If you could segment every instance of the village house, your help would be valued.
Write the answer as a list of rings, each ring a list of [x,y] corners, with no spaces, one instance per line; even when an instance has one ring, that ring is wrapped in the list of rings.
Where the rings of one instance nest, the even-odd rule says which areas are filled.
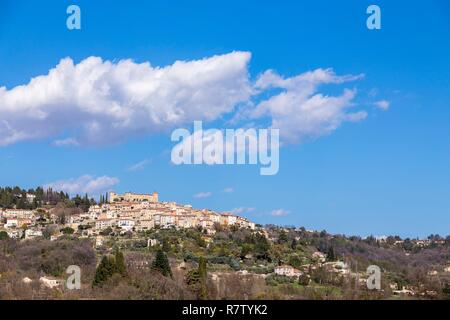
[[[135,221],[132,219],[119,219],[117,223],[117,226],[123,230],[126,231],[130,231],[134,228],[135,224]]]
[[[19,219],[23,218],[30,219],[34,216],[34,212],[33,210],[13,209],[6,209],[3,213],[3,217],[8,218],[19,218]]]
[[[35,238],[38,237],[42,237],[43,235],[42,231],[38,230],[28,229],[25,232],[25,239]]]
[[[196,226],[197,224],[197,219],[195,215],[185,215],[177,217],[177,226],[180,228],[192,228]]]
[[[139,223],[135,225],[137,226],[135,227],[137,231],[144,231],[149,230],[154,228],[154,220],[152,219],[142,219],[137,222]]]
[[[8,229],[13,228],[17,228],[19,226],[19,222],[18,219],[14,218],[15,219],[7,219],[6,224],[3,226]]]
[[[108,227],[113,227],[115,224],[116,220],[114,219],[102,218],[104,219],[99,219],[95,221],[95,229],[98,230],[102,230],[107,228]]]
[[[300,276],[301,274],[300,270],[288,265],[283,265],[275,267],[274,272],[275,274],[283,276],[294,277]]]
[[[64,280],[63,280],[48,276],[44,276],[39,279],[39,280],[42,285],[48,288],[52,289],[56,288],[60,286],[64,283]]]
[[[407,289],[404,289],[400,290],[394,290],[392,291],[394,295],[403,295],[414,296],[415,294],[415,292],[411,290]]]
[[[18,218],[17,221],[19,227],[26,226],[28,226],[32,224],[34,222],[29,218]]]
[[[36,198],[36,195],[28,193],[26,195],[27,202],[31,204],[33,203]]]
[[[7,233],[9,237],[9,238],[14,239],[19,239],[21,238],[23,234],[23,230],[21,229],[10,229],[12,230],[8,230]]]
[[[237,221],[237,217],[233,215],[228,213],[225,213],[221,215],[220,222],[221,224],[230,226],[235,225]]]

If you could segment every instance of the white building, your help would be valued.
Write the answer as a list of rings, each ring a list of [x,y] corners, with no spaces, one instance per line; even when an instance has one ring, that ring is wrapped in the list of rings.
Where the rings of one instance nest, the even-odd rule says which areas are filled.
[[[287,265],[283,265],[275,267],[274,272],[275,274],[285,276],[291,277],[300,276],[301,274],[301,272],[297,269],[291,266]]]
[[[135,224],[135,221],[131,219],[119,219],[117,225],[119,227],[123,230],[126,231],[130,231],[134,228]]]
[[[19,222],[18,219],[7,219],[7,221],[5,225],[3,226],[6,228],[16,228],[19,226]]]
[[[13,229],[8,231],[7,232],[7,233],[9,237],[9,238],[14,239],[19,239],[21,238],[23,234],[23,230],[21,229]]]
[[[27,229],[25,232],[25,239],[33,238],[38,237],[42,237],[43,235],[42,231],[30,229]]]
[[[47,276],[46,276],[39,278],[40,283],[44,286],[48,288],[53,289],[58,287],[62,285],[64,282],[63,280]]]
[[[29,219],[33,217],[34,215],[34,211],[32,210],[14,209],[6,209],[3,214],[4,217],[9,218],[24,218]]]
[[[31,204],[33,203],[36,197],[35,195],[27,193],[26,196],[27,202]]]
[[[106,229],[105,228],[114,226],[115,222],[115,220],[113,219],[100,219],[95,221],[95,228],[98,230]]]

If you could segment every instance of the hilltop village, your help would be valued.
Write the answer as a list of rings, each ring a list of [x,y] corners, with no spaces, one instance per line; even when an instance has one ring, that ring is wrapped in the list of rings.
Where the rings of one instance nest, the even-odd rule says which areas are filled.
[[[174,202],[158,202],[159,193],[147,194],[140,194],[128,192],[122,195],[110,191],[105,203],[91,205],[86,212],[75,212],[67,214],[58,207],[47,209],[43,207],[32,210],[22,209],[5,209],[0,211],[0,231],[5,231],[10,238],[26,239],[43,236],[46,228],[51,224],[62,225],[62,229],[51,234],[51,239],[55,239],[66,232],[84,237],[94,237],[101,243],[102,236],[112,232],[123,233],[133,233],[158,228],[165,229],[172,228],[183,229],[200,227],[209,235],[213,235],[216,229],[214,225],[223,226],[233,226],[255,230],[255,224],[247,219],[228,213],[219,213],[205,209],[201,210],[195,209],[190,205],[181,205]],[[34,195],[26,194],[27,198],[30,203],[34,200]]]

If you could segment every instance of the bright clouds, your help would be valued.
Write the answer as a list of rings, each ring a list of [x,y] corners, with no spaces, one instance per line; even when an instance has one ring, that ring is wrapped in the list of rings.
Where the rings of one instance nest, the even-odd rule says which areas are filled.
[[[197,199],[203,199],[208,198],[212,196],[212,192],[200,192],[196,194],[193,197]]]
[[[257,118],[268,116],[272,119],[272,127],[279,129],[282,141],[289,143],[298,143],[311,138],[316,138],[330,133],[336,129],[345,121],[358,121],[364,119],[367,115],[366,111],[352,112],[348,110],[353,106],[352,102],[356,94],[356,90],[344,89],[342,94],[337,96],[329,96],[318,92],[320,85],[327,84],[340,84],[361,79],[363,75],[354,76],[350,75],[338,76],[330,69],[318,69],[311,72],[307,72],[291,78],[284,78],[270,70],[261,75],[256,82],[256,89],[262,90],[273,89],[281,89],[280,93],[273,95],[269,99],[261,101],[250,113],[250,117]]]
[[[234,52],[228,54],[195,61],[177,61],[172,65],[161,68],[152,66],[148,63],[137,64],[130,60],[126,60],[115,63],[96,57],[90,57],[76,64],[69,58],[64,59],[46,75],[34,78],[28,84],[8,90],[4,87],[0,87],[0,145],[7,145],[26,140],[41,139],[56,136],[70,132],[75,132],[75,137],[70,137],[71,141],[76,141],[81,144],[101,144],[118,142],[127,137],[164,131],[197,120],[211,121],[216,119],[225,113],[231,112],[238,103],[248,101],[251,91],[247,69],[250,56],[248,52]],[[57,145],[68,145],[64,143],[56,142]]]
[[[348,82],[360,80],[363,76],[338,76],[330,69],[319,69],[288,78],[283,77],[270,70],[265,72],[252,84],[248,70],[251,54],[247,52],[234,52],[193,61],[178,61],[166,67],[154,67],[148,62],[139,64],[127,59],[115,63],[96,57],[90,57],[76,64],[69,58],[64,59],[46,75],[33,78],[28,84],[9,89],[0,86],[0,146],[10,145],[21,141],[54,138],[54,146],[98,145],[116,143],[131,137],[163,132],[201,120],[206,122],[220,119],[227,114],[233,116],[239,104],[245,106],[239,113],[239,118],[245,126],[252,122],[269,118],[273,128],[279,128],[282,141],[289,143],[299,143],[309,138],[314,138],[329,134],[346,121],[360,121],[368,115],[365,111],[349,111],[354,105],[355,89],[343,88],[341,94],[332,96],[319,92],[320,86],[325,84],[342,85]],[[381,100],[378,107],[386,109],[390,106]]]
[[[379,101],[378,101],[374,103],[377,108],[384,110],[388,110],[390,106],[390,102],[386,100],[381,100]]]
[[[44,186],[44,188],[51,188],[54,190],[66,192],[70,195],[74,195],[78,194],[83,195],[87,193],[88,195],[96,197],[110,190],[119,183],[118,179],[114,177],[103,176],[101,177],[95,177],[88,175],[84,175],[77,178],[73,178],[65,180],[61,180],[50,183]]]
[[[279,209],[275,210],[274,209],[271,213],[270,211],[270,215],[276,217],[282,217],[286,216],[290,214],[290,213],[291,212],[284,209]]]

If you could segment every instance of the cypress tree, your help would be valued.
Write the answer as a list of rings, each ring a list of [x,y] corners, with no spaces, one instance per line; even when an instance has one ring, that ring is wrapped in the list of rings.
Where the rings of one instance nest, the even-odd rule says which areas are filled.
[[[204,257],[200,257],[199,260],[198,272],[201,279],[206,279],[207,275],[207,270],[206,259]]]
[[[327,253],[327,257],[328,261],[334,261],[336,260],[336,256],[335,251],[333,246],[330,246]]]
[[[297,246],[297,242],[295,238],[294,238],[291,243],[291,249],[294,250],[295,250]]]
[[[200,300],[206,300],[208,297],[207,289],[206,285],[207,275],[207,267],[206,260],[204,257],[200,257],[199,261],[198,272],[200,282],[200,286],[198,296]]]
[[[116,271],[122,275],[123,276],[127,275],[126,274],[126,268],[124,256],[122,252],[117,249],[115,255],[115,259]]]

